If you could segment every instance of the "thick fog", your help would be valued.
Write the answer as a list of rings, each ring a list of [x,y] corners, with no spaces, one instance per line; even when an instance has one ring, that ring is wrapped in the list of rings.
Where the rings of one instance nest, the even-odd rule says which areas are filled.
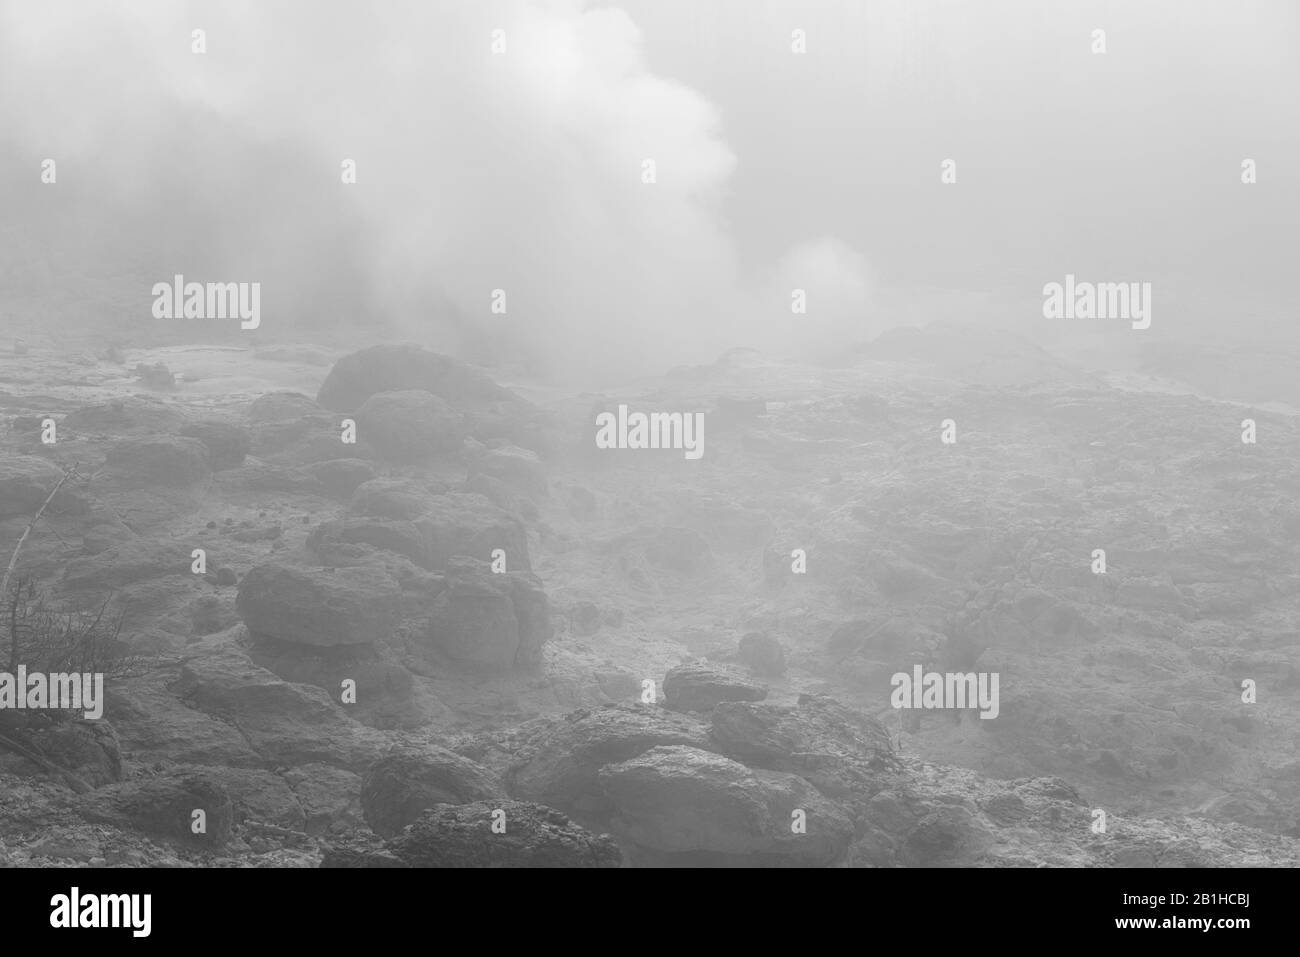
[[[1283,313],[1300,204],[1297,97],[1300,12],[1286,2],[1215,3],[865,2],[389,2],[367,11],[346,3],[6,2],[0,5],[0,153],[5,211],[4,320],[24,325],[50,318],[113,323],[127,335],[149,325],[147,286],[178,271],[202,279],[262,281],[268,338],[298,335],[302,329],[390,330],[475,359],[512,353],[534,370],[559,375],[655,371],[748,344],[778,353],[829,357],[892,326],[941,319],[1016,329],[1049,342],[1112,331],[1042,321],[1042,286],[1067,274],[1156,284],[1158,316],[1147,336],[1294,337]],[[58,191],[29,174],[47,157],[58,162]],[[1240,162],[1257,161],[1257,186],[1242,189]],[[356,161],[356,188],[340,188],[340,163]],[[807,290],[807,314],[791,315],[793,288]],[[191,53],[191,30],[206,30],[206,55]],[[1092,29],[1106,30],[1106,55],[1092,53]],[[506,291],[507,314],[491,312],[494,289]],[[954,160],[956,183],[941,184],[941,162]],[[1113,336],[1108,348],[1125,354],[1134,337]],[[643,182],[645,159],[655,162],[654,183]],[[799,29],[806,53],[791,52]]]

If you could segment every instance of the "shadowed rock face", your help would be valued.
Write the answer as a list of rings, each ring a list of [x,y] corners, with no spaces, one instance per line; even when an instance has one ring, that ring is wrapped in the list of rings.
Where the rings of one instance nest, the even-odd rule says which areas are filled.
[[[504,788],[496,776],[466,758],[436,746],[423,748],[408,748],[387,755],[375,763],[364,776],[361,787],[361,803],[366,822],[375,833],[385,837],[392,837],[419,818],[425,810],[436,805],[461,804],[505,798]]]
[[[29,730],[26,735],[38,752],[59,766],[72,772],[81,780],[95,787],[122,780],[122,765],[119,741],[111,724],[105,719],[86,720],[78,718],[39,725]]]
[[[220,783],[215,773],[196,768],[179,768],[164,775],[141,781],[126,782],[105,787],[82,797],[79,810],[88,820],[136,828],[155,835],[215,847],[225,844],[231,838],[233,821],[233,804],[230,794]],[[204,811],[206,833],[196,835],[192,828],[195,809]]]
[[[395,628],[400,591],[396,582],[381,569],[367,567],[307,568],[274,562],[257,566],[248,573],[240,583],[237,607],[250,631],[277,639],[312,646],[367,645],[386,642]]]
[[[459,805],[441,805],[429,809],[400,836],[387,843],[391,853],[410,867],[557,867],[619,867],[622,857],[619,847],[609,836],[592,834],[555,809],[541,805],[517,801],[487,802]],[[494,819],[503,830],[493,833]]]

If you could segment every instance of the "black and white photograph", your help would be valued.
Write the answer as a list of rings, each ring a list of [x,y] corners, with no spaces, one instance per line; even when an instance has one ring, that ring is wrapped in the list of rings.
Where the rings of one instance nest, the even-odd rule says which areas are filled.
[[[199,876],[230,894],[270,871],[276,888],[435,888],[412,869],[706,869],[783,897],[781,869],[964,871],[963,887],[1033,870],[1027,886],[1046,895],[1082,872],[1129,874],[1086,907],[1114,939],[1166,928],[1236,947],[1261,926],[1240,876],[1300,866],[1300,3],[1265,0],[0,0],[0,872],[21,869],[55,887],[22,913],[32,927],[142,938],[177,909],[156,896]],[[896,878],[842,875],[818,883],[877,891]],[[649,875],[632,900],[673,887]]]

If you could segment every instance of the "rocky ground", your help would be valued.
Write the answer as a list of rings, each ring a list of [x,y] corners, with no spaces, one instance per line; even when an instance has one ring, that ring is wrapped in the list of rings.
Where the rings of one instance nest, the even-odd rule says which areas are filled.
[[[68,610],[111,603],[138,667],[111,682],[103,719],[31,722],[18,730],[32,754],[0,749],[0,861],[10,865],[230,866],[1151,866],[1295,865],[1300,862],[1300,429],[1294,416],[1187,396],[1119,389],[1015,341],[974,341],[934,328],[890,336],[834,369],[800,367],[741,351],[609,394],[568,394],[523,381],[503,385],[474,368],[416,347],[379,346],[344,355],[309,347],[126,349],[103,355],[48,341],[0,351],[0,552],[5,558],[67,467],[77,467],[23,547],[18,564]],[[596,450],[593,416],[622,402],[646,410],[705,412],[705,452]],[[891,709],[890,675],[916,666],[1000,674],[1000,715]],[[1243,445],[1241,420],[1255,418],[1259,441]],[[955,421],[956,444],[940,442],[942,420]],[[1106,550],[1106,574],[1093,574],[1093,549]],[[193,810],[205,810],[205,833],[192,833]]]

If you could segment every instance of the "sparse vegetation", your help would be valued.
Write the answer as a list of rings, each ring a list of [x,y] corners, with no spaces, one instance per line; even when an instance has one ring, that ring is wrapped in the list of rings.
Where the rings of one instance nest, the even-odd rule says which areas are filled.
[[[57,606],[33,578],[22,576],[12,582],[3,604],[7,668],[12,674],[22,664],[30,671],[45,672],[103,673],[107,678],[127,676],[138,672],[140,663],[120,639],[122,613],[111,609],[111,595],[91,611],[70,610]]]

